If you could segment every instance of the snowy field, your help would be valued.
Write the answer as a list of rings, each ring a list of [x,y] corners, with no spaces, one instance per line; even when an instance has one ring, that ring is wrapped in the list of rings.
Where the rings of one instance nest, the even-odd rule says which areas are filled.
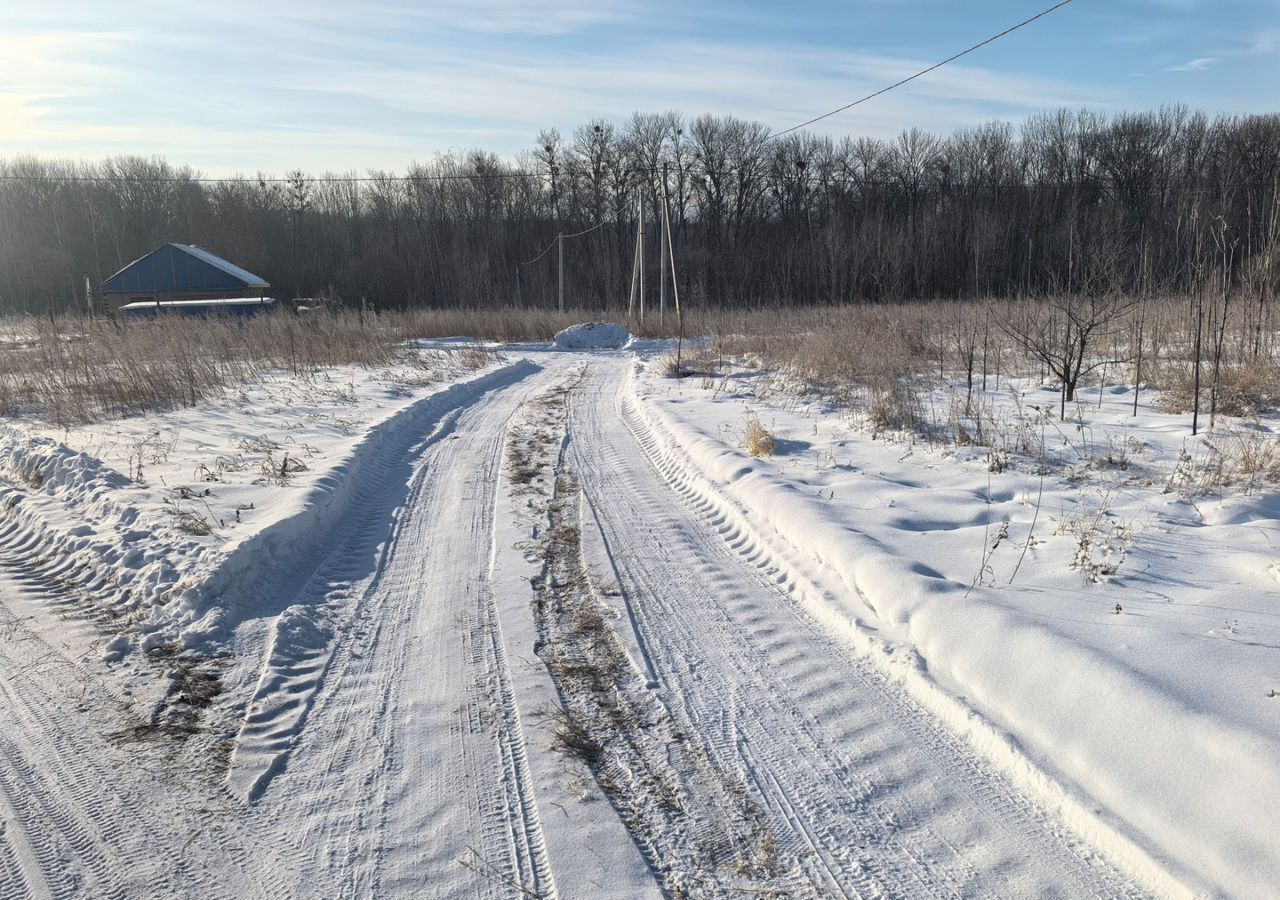
[[[605,329],[540,345],[475,348],[461,341],[419,341],[416,365],[332,367],[303,378],[278,372],[191,408],[61,429],[10,418],[0,430],[0,897],[1270,897],[1280,880],[1280,851],[1269,828],[1280,803],[1280,497],[1263,464],[1239,467],[1273,445],[1277,419],[1227,420],[1197,439],[1150,394],[1093,383],[1059,422],[1053,386],[1006,380],[979,394],[957,424],[996,431],[981,446],[952,435],[885,430],[752,359],[725,360],[714,372],[673,379],[666,348]],[[961,389],[939,387],[927,402],[947,409]]]

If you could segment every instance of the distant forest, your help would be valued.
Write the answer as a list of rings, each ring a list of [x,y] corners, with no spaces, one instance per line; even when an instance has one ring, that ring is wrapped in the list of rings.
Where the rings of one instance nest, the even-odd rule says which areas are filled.
[[[556,249],[529,265],[560,232],[594,231],[565,241],[566,304],[585,307],[626,304],[639,208],[646,218],[646,283],[656,303],[661,182],[665,164],[681,297],[696,305],[747,306],[1082,292],[1191,292],[1214,271],[1258,292],[1273,291],[1280,268],[1280,114],[1215,117],[1172,106],[1152,112],[1114,114],[1066,109],[1034,115],[1017,126],[998,121],[943,136],[912,129],[891,140],[789,134],[772,140],[767,126],[726,116],[636,113],[626,124],[592,121],[565,135],[548,130],[514,161],[481,151],[438,156],[403,172],[327,173],[201,181],[198,171],[156,158],[120,157],[94,164],[24,157],[0,161],[0,312],[83,308],[85,275],[95,282],[168,240],[197,243],[268,279],[277,298],[324,295],[349,305],[464,307],[553,306],[556,295]]]

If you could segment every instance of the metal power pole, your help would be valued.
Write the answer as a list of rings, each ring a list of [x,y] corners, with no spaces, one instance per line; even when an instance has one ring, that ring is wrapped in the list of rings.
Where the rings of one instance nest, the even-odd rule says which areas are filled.
[[[558,309],[560,313],[564,313],[564,236],[562,232],[557,235],[558,249]]]

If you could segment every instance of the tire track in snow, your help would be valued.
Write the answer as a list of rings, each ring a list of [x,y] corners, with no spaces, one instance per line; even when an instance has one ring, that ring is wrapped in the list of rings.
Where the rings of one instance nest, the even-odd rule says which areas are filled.
[[[998,826],[1016,839],[1027,833],[1039,833],[1052,841],[1061,867],[1049,896],[1142,897],[1143,891],[1114,868],[1113,864],[1055,816],[1033,802],[957,735],[915,701],[879,667],[856,655],[854,659],[868,684],[883,694],[883,704],[894,711],[893,720],[913,735],[918,744],[944,755],[951,753],[954,766],[962,771],[965,783],[978,802],[977,809],[1000,811]],[[631,396],[621,397],[618,407],[654,465],[691,510],[704,517],[730,547],[757,570],[761,578],[793,598],[814,588],[775,548],[729,512],[731,506],[691,470],[688,458],[668,437],[664,440],[633,404]],[[801,608],[796,613],[817,629],[823,628]]]
[[[581,373],[531,403],[532,415],[513,435],[509,458],[517,495],[527,498],[521,506],[536,524],[527,549],[542,564],[533,579],[532,616],[536,654],[545,666],[556,699],[541,709],[538,717],[550,723],[551,747],[564,756],[564,778],[581,783],[572,802],[582,803],[593,794],[584,782],[594,778],[619,814],[655,876],[674,897],[776,889],[774,854],[739,775],[715,768],[648,689],[649,678],[609,620],[622,614],[610,608],[590,576],[583,538],[590,528],[571,458],[566,415]],[[650,883],[634,887],[649,894]]]
[[[0,646],[0,803],[8,812],[0,842],[0,856],[14,860],[25,888],[2,896],[115,897],[197,894],[205,897],[238,896],[252,889],[232,850],[213,835],[219,823],[215,788],[197,776],[180,778],[168,755],[176,746],[166,740],[121,743],[133,724],[144,725],[146,720],[132,713],[120,695],[30,630],[4,606],[6,636]],[[49,602],[44,589],[31,602]]]
[[[461,409],[445,433],[418,446],[410,462],[407,494],[404,475],[394,476],[385,487],[404,498],[369,528],[358,529],[336,560],[358,555],[373,559],[372,573],[365,577],[335,561],[333,578],[316,579],[316,595],[333,610],[333,650],[285,766],[261,794],[249,817],[254,829],[274,831],[286,845],[293,894],[323,893],[329,896],[525,896],[524,889],[553,897],[554,887],[524,761],[523,744],[488,583],[499,456],[507,422],[540,379],[532,378],[488,393]]]
[[[514,868],[518,875],[516,882],[542,897],[555,897],[554,881],[542,842],[541,827],[528,770],[519,713],[516,707],[501,629],[492,592],[486,589],[475,622],[466,632],[473,651],[469,658],[475,670],[485,673],[474,682],[475,688],[492,703],[502,771],[502,801],[496,815],[491,814],[490,821],[499,820],[507,823]],[[481,698],[472,696],[472,706],[478,709],[481,704]]]
[[[162,739],[154,743],[113,735],[146,718],[127,713],[128,699],[33,634],[0,634],[0,689],[12,685],[13,695],[0,709],[0,896],[176,896],[225,897],[352,896],[429,893],[378,879],[393,853],[381,840],[395,795],[388,783],[400,771],[391,748],[414,743],[396,732],[398,699],[411,690],[395,680],[412,669],[412,647],[395,628],[409,625],[423,597],[404,590],[392,598],[378,593],[351,622],[335,614],[331,621],[341,640],[324,669],[310,653],[291,654],[286,640],[274,657],[274,685],[287,695],[351,673],[340,700],[351,712],[329,745],[307,744],[308,755],[324,761],[343,789],[327,793],[335,779],[318,781],[314,794],[287,800],[300,814],[272,817],[263,810],[229,804],[216,788],[181,773],[191,754]],[[43,554],[41,535],[11,519],[0,526],[0,543],[11,571],[4,576],[37,603],[80,617],[88,610],[89,590],[113,591],[112,578]],[[434,472],[425,469],[407,506],[434,517],[435,530],[451,526],[430,508],[448,495],[448,479],[468,471],[474,459],[462,445],[495,459],[504,417],[518,399],[471,396],[465,404],[471,427],[485,440],[461,441]],[[537,860],[539,841],[529,800],[522,819],[496,850],[474,841],[514,879],[528,877],[519,865],[505,862],[517,840],[526,848],[521,858]],[[295,696],[286,702],[292,712],[261,728],[262,739],[293,752],[296,735],[319,708],[314,690],[305,717],[297,712],[308,705]],[[332,553],[332,592],[313,592],[334,613],[356,606],[361,580]],[[367,480],[352,517],[338,524],[337,542],[360,528],[390,469],[383,468]],[[454,894],[448,883],[482,882],[475,896],[509,896],[511,890],[491,887],[492,875],[473,877],[451,856],[444,867],[463,876],[440,880],[439,893]],[[363,550],[377,556],[400,535],[384,518],[381,537],[365,528]],[[406,835],[407,869],[413,870],[415,851],[434,842],[425,829]],[[491,784],[504,784],[519,750],[509,743]],[[493,466],[479,469],[475,479],[488,494],[479,506],[491,514]],[[454,782],[436,798],[443,804],[465,801],[469,785]],[[425,536],[402,547],[402,565],[432,548]],[[251,620],[259,608],[241,603],[235,610]],[[492,816],[504,818],[508,803],[495,803]],[[295,574],[282,569],[276,581],[291,584]],[[408,776],[425,783],[425,773],[410,766]],[[365,653],[379,664],[362,668],[359,658]],[[480,739],[475,738],[472,755],[484,759]],[[476,776],[484,791],[489,784],[478,764]],[[432,882],[424,869],[416,884]],[[528,801],[527,789],[512,792]]]
[[[1130,884],[1096,859],[870,666],[824,632],[786,592],[798,586],[766,547],[730,523],[673,458],[668,458],[619,395],[620,365],[612,378],[597,379],[594,402],[582,404],[574,428],[586,490],[619,554],[614,560],[662,674],[664,701],[690,724],[723,766],[747,771],[773,817],[770,823],[809,881],[811,895],[830,895],[833,881],[860,896],[948,896],[1019,893],[1052,896],[1138,896]],[[723,723],[729,715],[739,739],[726,736]],[[671,506],[672,489],[683,505]]]
[[[293,604],[286,608],[272,625],[266,663],[250,700],[231,761],[229,785],[234,795],[251,802],[265,790],[270,778],[285,766],[293,742],[304,726],[316,692],[327,673],[334,649],[333,638],[344,616],[350,616],[353,603],[352,561],[381,543],[397,514],[391,506],[395,494],[386,490],[394,465],[404,463],[385,453],[377,472],[357,491],[352,505],[357,511],[348,534],[320,564]],[[450,436],[461,410],[455,409],[445,412],[425,439],[410,451],[410,459],[422,456],[433,444]],[[411,481],[406,505],[417,501],[426,469],[421,467]],[[385,555],[376,569],[370,591],[377,590]]]

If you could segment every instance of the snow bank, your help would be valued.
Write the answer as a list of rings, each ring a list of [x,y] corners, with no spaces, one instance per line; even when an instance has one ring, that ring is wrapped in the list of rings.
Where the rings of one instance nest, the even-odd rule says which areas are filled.
[[[961,513],[960,498],[940,496],[938,522],[891,522],[907,512],[878,496],[879,483],[863,476],[862,492],[839,503],[812,487],[813,468],[748,459],[717,432],[724,414],[694,395],[679,396],[655,385],[650,396],[633,381],[631,397],[659,465],[676,488],[738,533],[747,532],[813,586],[805,603],[815,617],[882,662],[922,704],[941,717],[1079,833],[1160,894],[1265,897],[1280,880],[1280,849],[1271,838],[1273,812],[1280,807],[1280,744],[1258,728],[1245,728],[1215,709],[1192,703],[1180,684],[1165,682],[1090,644],[1083,629],[1100,627],[1046,608],[1054,589],[1036,587],[1039,615],[1013,607],[1003,593],[945,576],[946,561],[930,557],[925,565],[909,543],[928,531],[961,528],[946,517]],[[1132,627],[1118,631],[1122,655],[1138,640]],[[926,499],[934,493],[923,480],[905,486]],[[984,503],[981,484],[967,498],[968,505]],[[1110,612],[1101,624],[1126,623]],[[1213,662],[1190,657],[1183,662],[1197,666]]]
[[[338,524],[353,513],[362,491],[378,481],[386,463],[402,456],[431,426],[455,408],[466,404],[482,393],[528,374],[537,368],[525,359],[471,379],[456,383],[418,400],[368,431],[343,460],[332,467],[310,488],[299,510],[246,539],[220,560],[211,575],[179,596],[178,610],[167,625],[180,625],[183,644],[194,647],[225,640],[239,620],[257,613],[256,604],[277,602],[281,595],[302,587],[317,562],[340,533]]]
[[[378,379],[335,387],[336,400],[305,400],[267,410],[241,395],[241,403],[212,402],[195,409],[109,424],[119,433],[73,435],[95,452],[79,451],[22,426],[0,423],[0,555],[11,569],[50,588],[82,616],[108,624],[121,632],[102,647],[107,662],[119,661],[134,649],[181,648],[212,652],[224,649],[238,623],[306,579],[308,563],[349,511],[359,491],[378,478],[383,460],[403,452],[436,419],[488,389],[536,369],[522,360],[414,390]],[[284,485],[258,475],[257,452],[233,450],[243,434],[259,441],[270,422],[283,430],[273,445],[277,471],[286,456],[306,465]],[[134,477],[126,476],[97,457],[107,452],[126,460]],[[284,387],[268,382],[261,391],[278,402]],[[357,406],[373,420],[351,420]],[[232,469],[224,472],[215,464],[215,454]],[[200,478],[212,468],[221,473],[216,479]],[[315,384],[307,384],[305,397],[317,393]]]
[[[135,619],[165,605],[183,570],[191,569],[203,556],[207,546],[199,539],[179,532],[144,512],[150,493],[88,454],[71,449],[52,439],[32,436],[20,428],[0,424],[0,548],[6,566],[35,583],[56,588],[58,596],[72,603],[79,614],[114,620]],[[112,640],[105,651],[108,658],[118,658],[127,645]]]
[[[597,349],[619,349],[628,345],[632,335],[626,329],[616,324],[592,322],[572,326],[557,333],[555,337],[556,348],[572,350]]]

